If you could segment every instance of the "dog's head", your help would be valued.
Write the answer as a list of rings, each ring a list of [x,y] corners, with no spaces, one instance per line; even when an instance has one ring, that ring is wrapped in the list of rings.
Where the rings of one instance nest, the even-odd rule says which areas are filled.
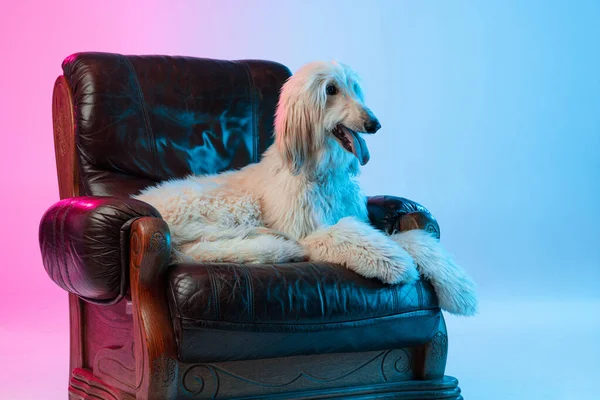
[[[374,134],[381,126],[378,120],[364,102],[363,94],[357,74],[346,65],[336,62],[314,62],[304,66],[291,77],[283,85],[276,113],[275,125],[276,145],[283,159],[295,173],[315,167],[326,154],[340,152],[352,155],[363,165],[369,161],[369,151],[361,134]],[[339,157],[344,160],[349,157]]]

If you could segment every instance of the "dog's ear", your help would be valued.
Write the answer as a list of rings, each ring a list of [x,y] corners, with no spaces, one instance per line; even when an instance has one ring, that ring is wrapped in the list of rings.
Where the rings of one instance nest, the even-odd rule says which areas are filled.
[[[315,122],[319,117],[316,115],[320,110],[312,104],[302,97],[290,98],[283,91],[277,109],[275,121],[275,142],[279,152],[284,162],[288,164],[294,174],[298,174],[302,168],[310,168],[310,158],[312,153],[316,151],[315,134]]]

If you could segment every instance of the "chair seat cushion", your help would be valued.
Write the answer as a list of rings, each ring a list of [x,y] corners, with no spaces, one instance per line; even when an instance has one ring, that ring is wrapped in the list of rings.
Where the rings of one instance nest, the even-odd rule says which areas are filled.
[[[325,353],[380,350],[418,345],[431,340],[440,322],[440,312],[434,291],[428,282],[420,280],[410,284],[386,285],[374,279],[366,279],[340,266],[323,263],[290,263],[273,265],[207,264],[183,264],[171,266],[169,277],[168,297],[181,361],[188,362],[227,361]]]

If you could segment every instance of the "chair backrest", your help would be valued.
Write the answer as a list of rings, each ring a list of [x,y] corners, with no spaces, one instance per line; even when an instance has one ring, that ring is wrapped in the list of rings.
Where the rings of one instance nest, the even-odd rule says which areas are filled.
[[[289,68],[275,62],[256,60],[229,61],[183,57],[157,56],[129,56],[105,53],[77,53],[65,59],[62,66],[64,74],[55,85],[53,108],[58,170],[62,197],[75,195],[128,196],[153,183],[190,174],[209,174],[242,167],[257,160],[272,142],[274,112],[281,87],[290,74]],[[70,151],[74,154],[71,161],[58,160]],[[69,181],[74,190],[62,190],[70,184],[62,181]]]

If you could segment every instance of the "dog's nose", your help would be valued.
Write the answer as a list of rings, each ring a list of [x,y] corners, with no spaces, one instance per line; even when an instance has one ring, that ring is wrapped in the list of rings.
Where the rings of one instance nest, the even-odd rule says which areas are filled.
[[[366,132],[369,133],[374,133],[378,131],[381,127],[381,125],[377,119],[373,118],[368,120],[367,121],[364,126]]]

